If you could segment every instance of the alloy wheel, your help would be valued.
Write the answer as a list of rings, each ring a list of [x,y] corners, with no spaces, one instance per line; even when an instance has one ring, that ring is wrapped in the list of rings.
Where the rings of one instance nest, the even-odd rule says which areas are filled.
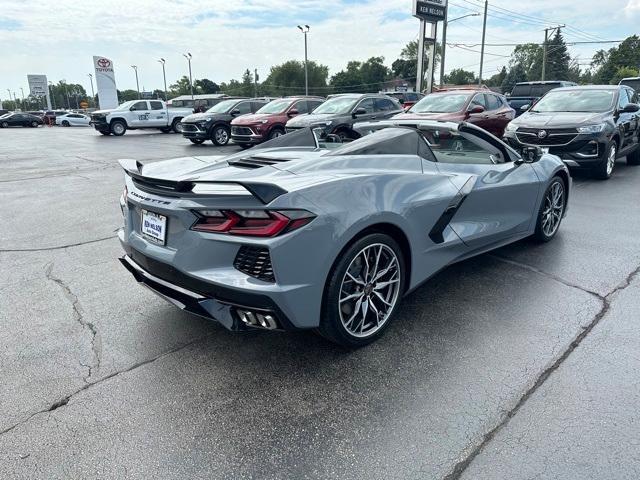
[[[609,151],[609,155],[607,159],[607,165],[606,169],[608,177],[612,174],[615,167],[616,153],[616,147],[612,146]]]
[[[217,144],[223,145],[227,143],[229,138],[227,131],[223,128],[217,128],[215,132],[215,139]]]
[[[548,238],[554,235],[558,229],[564,213],[565,203],[565,198],[564,187],[561,181],[555,181],[548,191],[545,198],[545,203],[542,215],[542,231]]]
[[[113,125],[113,132],[117,135],[124,133],[124,126],[120,123],[115,123],[117,124]]]
[[[350,335],[360,338],[368,337],[379,331],[389,319],[399,298],[402,271],[397,255],[387,244],[377,243],[363,248],[352,260],[342,280],[340,291],[338,307],[341,323]]]

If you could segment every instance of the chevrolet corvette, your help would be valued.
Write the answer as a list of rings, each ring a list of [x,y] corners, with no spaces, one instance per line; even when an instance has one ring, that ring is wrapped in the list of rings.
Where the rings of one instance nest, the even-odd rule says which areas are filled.
[[[346,144],[333,135],[320,137],[309,128],[281,136],[252,149],[224,157],[188,157],[142,164],[135,160],[120,160],[125,173],[125,187],[120,202],[125,224],[118,234],[125,253],[120,261],[137,281],[183,310],[217,321],[230,330],[315,330],[327,339],[347,347],[359,347],[378,339],[390,325],[401,299],[446,266],[530,236],[544,243],[555,237],[567,210],[571,184],[570,173],[559,158],[532,147],[518,152],[487,132],[470,124],[419,120],[388,120],[355,124],[358,139]]]

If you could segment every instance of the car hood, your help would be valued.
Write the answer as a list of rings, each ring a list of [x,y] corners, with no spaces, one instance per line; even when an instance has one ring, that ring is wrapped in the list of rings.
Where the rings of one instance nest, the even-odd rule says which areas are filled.
[[[341,115],[331,114],[303,114],[296,117],[292,119],[287,122],[287,126],[296,127],[307,127],[315,124],[329,121],[333,121]]]
[[[238,117],[232,121],[232,125],[248,125],[260,122],[264,120],[269,120],[280,116],[284,116],[284,114],[248,114]]]
[[[187,123],[195,123],[201,121],[206,121],[209,119],[215,119],[219,118],[225,114],[212,113],[208,113],[204,112],[202,113],[197,113],[188,115],[183,118],[182,122]]]
[[[461,112],[447,113],[421,113],[407,112],[396,115],[391,119],[396,120],[438,120],[453,121],[460,120],[464,117]]]
[[[541,113],[528,111],[512,122],[516,125],[524,127],[537,128],[570,127],[575,127],[597,123],[605,121],[609,114],[605,113],[569,112],[557,112]]]
[[[102,110],[97,110],[90,113],[93,114],[102,114],[106,115],[116,110],[114,109],[100,109]]]

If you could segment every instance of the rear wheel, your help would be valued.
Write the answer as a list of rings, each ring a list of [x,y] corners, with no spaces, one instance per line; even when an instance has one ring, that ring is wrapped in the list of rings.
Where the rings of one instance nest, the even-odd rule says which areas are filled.
[[[37,128],[39,124],[38,123],[37,121],[32,121],[30,125],[32,126],[30,127]]]
[[[631,153],[627,155],[627,164],[630,165],[635,166],[640,165],[640,145],[639,147],[638,147]]]
[[[182,127],[181,122],[182,118],[176,118],[172,123],[171,129],[176,133],[181,133],[182,131]]]
[[[67,120],[63,120],[61,124],[64,127],[70,127],[70,125],[68,121]]]
[[[230,132],[228,128],[224,125],[220,125],[213,128],[211,138],[213,143],[218,146],[224,146],[228,144],[230,137]]]
[[[194,144],[200,145],[205,141],[202,139],[190,138],[192,139],[188,139]]]
[[[126,125],[123,121],[119,120],[116,120],[111,123],[110,130],[113,135],[117,136],[121,136],[125,134],[126,130]]]
[[[4,128],[8,128],[9,126],[8,122],[4,121],[6,122],[2,122],[0,125],[0,127]]]
[[[281,136],[285,134],[284,130],[282,128],[278,127],[274,127],[269,134],[268,139],[270,140]]]
[[[615,168],[615,162],[617,155],[617,145],[615,141],[611,141],[608,145],[604,151],[600,161],[593,171],[594,176],[599,179],[604,180],[609,179],[612,175]]]
[[[547,189],[541,206],[539,212],[534,237],[539,241],[544,242],[548,242],[556,235],[562,221],[566,208],[567,193],[564,181],[558,177],[554,177]]]
[[[357,240],[342,253],[330,273],[325,290],[321,322],[318,330],[320,334],[331,341],[346,347],[354,348],[366,345],[379,338],[389,325],[404,290],[405,264],[401,249],[395,240],[386,234],[374,233]]]

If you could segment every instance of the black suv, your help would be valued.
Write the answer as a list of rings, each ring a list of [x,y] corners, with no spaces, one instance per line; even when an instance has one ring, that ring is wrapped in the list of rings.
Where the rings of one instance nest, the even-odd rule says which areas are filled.
[[[588,169],[598,178],[608,179],[614,171],[616,158],[627,156],[628,165],[640,165],[639,137],[640,133],[640,108],[638,95],[631,87],[604,85],[600,86],[570,87],[554,89],[548,93],[530,110],[510,123],[505,130],[505,140],[512,146],[519,149],[526,146],[540,147],[559,157],[570,167]]]
[[[182,135],[190,140],[193,144],[202,144],[205,140],[211,140],[216,146],[222,146],[227,145],[230,139],[231,125],[231,121],[238,116],[246,114],[254,113],[269,102],[272,99],[260,98],[255,98],[251,99],[245,98],[243,99],[231,99],[222,101],[209,109],[205,112],[190,115],[184,118],[181,123],[182,131]]]
[[[564,87],[577,86],[576,83],[565,81],[552,81],[521,82],[516,84],[508,97],[508,103],[516,112],[517,117],[526,111],[542,97],[550,91],[554,89]]]

